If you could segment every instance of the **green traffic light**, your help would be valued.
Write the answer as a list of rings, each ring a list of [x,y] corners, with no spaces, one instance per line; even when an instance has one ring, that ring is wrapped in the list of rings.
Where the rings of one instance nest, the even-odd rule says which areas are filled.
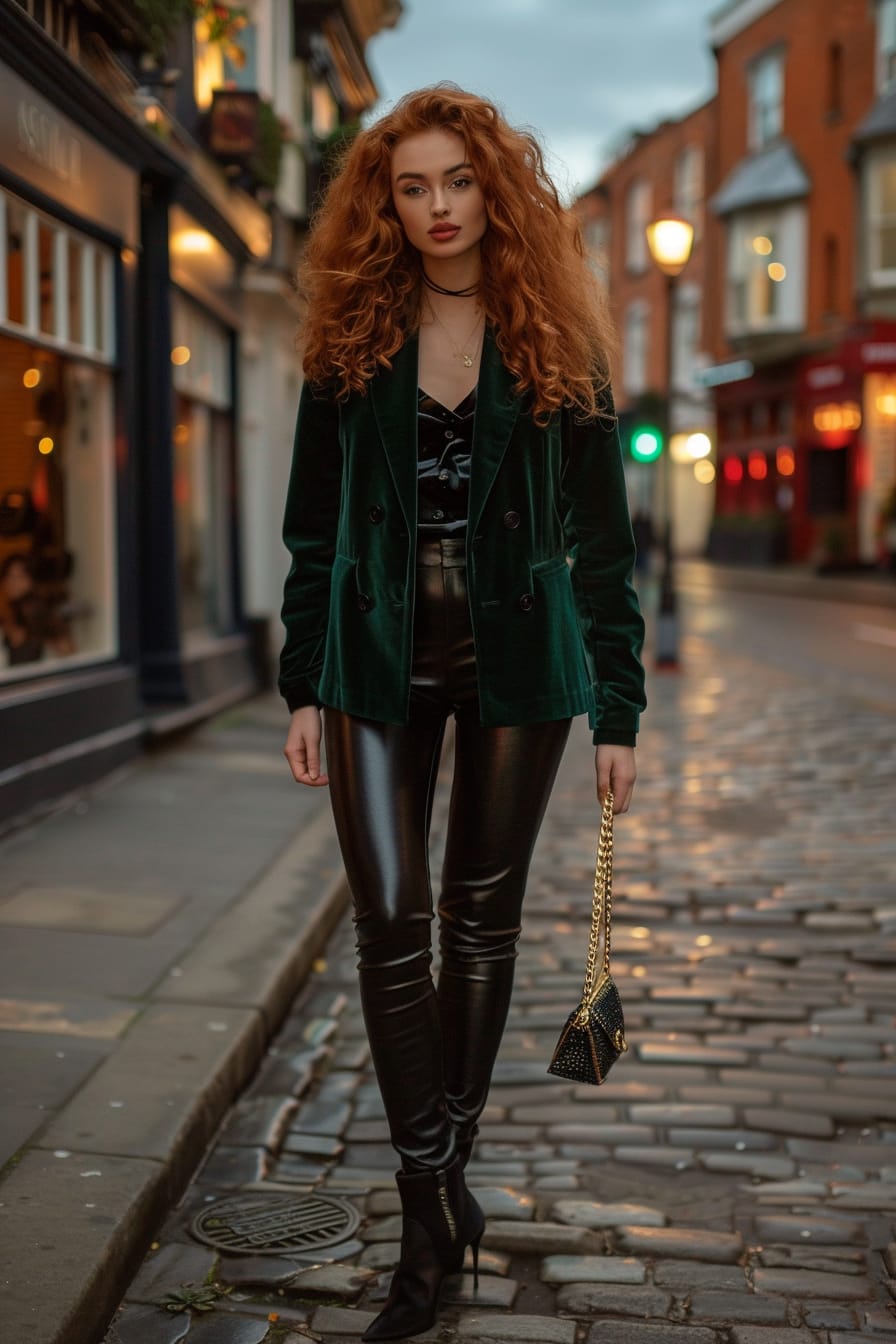
[[[642,426],[633,430],[630,440],[630,454],[637,461],[646,463],[655,461],[661,454],[663,450],[663,437],[660,430],[651,426]]]

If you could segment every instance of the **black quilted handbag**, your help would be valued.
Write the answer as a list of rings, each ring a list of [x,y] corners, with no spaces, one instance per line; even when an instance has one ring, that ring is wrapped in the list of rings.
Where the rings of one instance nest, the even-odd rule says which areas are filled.
[[[585,980],[580,1003],[570,1015],[561,1033],[548,1069],[549,1073],[578,1082],[597,1085],[605,1081],[610,1068],[627,1048],[623,1011],[619,993],[610,971],[612,903],[613,795],[609,792],[603,805],[594,879],[591,928]],[[603,954],[598,974],[598,953],[602,923],[605,927]]]

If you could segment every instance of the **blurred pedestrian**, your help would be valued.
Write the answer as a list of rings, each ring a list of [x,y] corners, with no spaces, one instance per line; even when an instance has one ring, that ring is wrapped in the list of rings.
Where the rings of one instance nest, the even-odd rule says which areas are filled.
[[[647,510],[642,507],[636,510],[632,518],[632,526],[636,550],[635,569],[637,573],[645,574],[649,571],[651,551],[654,544],[654,529],[652,519]]]
[[[536,139],[511,127],[490,103],[446,84],[409,95],[353,142],[315,220],[301,279],[308,307],[302,392],[283,530],[292,559],[285,587],[280,688],[292,713],[285,752],[297,782],[328,784],[355,912],[362,1007],[393,1144],[402,1162],[397,1177],[403,1213],[401,1259],[384,1309],[364,1334],[365,1341],[408,1337],[432,1325],[443,1275],[459,1271],[471,1245],[475,1271],[484,1217],[463,1178],[507,1015],[528,863],[574,715],[588,712],[594,732],[598,796],[613,790],[616,811],[627,811],[635,778],[634,745],[643,696],[642,621],[631,582],[634,548],[607,369],[611,330],[601,294],[585,260],[579,230],[548,178]],[[446,720],[456,718],[453,784],[439,906],[441,963],[437,988],[430,974],[431,889],[427,846],[433,790]],[[328,775],[319,766],[322,706]]]

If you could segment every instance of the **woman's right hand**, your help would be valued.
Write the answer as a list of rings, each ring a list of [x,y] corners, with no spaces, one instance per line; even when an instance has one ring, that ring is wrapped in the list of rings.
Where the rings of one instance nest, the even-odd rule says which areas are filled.
[[[315,705],[307,705],[292,712],[284,753],[296,782],[313,787],[327,786],[329,777],[321,771],[320,761],[321,719],[320,711]]]

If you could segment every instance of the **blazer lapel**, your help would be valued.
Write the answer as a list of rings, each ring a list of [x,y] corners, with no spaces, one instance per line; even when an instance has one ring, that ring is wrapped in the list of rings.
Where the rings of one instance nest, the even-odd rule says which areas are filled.
[[[393,358],[391,369],[381,371],[370,381],[369,392],[384,452],[410,535],[415,533],[417,522],[417,410],[418,338],[413,333]]]
[[[417,522],[417,422],[418,338],[414,333],[394,356],[391,370],[382,370],[370,382],[370,396],[383,448],[410,535],[415,533]],[[500,466],[520,410],[520,400],[513,391],[513,377],[504,366],[491,329],[485,332],[478,385],[471,460],[468,530],[473,535]]]
[[[487,499],[502,461],[520,409],[520,399],[513,390],[513,377],[504,366],[491,329],[486,327],[483,345],[475,415],[471,467],[468,526],[470,536],[474,535]]]

